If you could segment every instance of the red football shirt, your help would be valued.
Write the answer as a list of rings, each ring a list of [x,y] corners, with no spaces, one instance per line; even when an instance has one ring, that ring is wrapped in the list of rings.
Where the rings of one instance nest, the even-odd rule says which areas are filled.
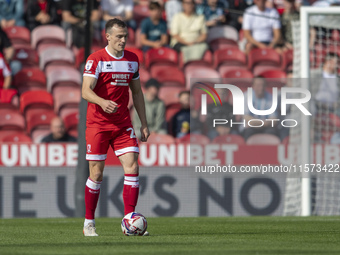
[[[128,108],[129,96],[129,84],[131,80],[139,79],[139,64],[138,57],[133,53],[125,50],[122,56],[118,58],[112,55],[105,46],[105,48],[94,53],[89,56],[86,63],[83,75],[93,77],[97,79],[97,83],[93,91],[100,97],[109,100],[116,102],[119,106],[117,111],[111,114],[105,113],[99,105],[91,103],[88,103],[87,114],[87,127],[98,127],[106,129],[112,129],[116,127],[125,127],[131,125],[130,113]]]

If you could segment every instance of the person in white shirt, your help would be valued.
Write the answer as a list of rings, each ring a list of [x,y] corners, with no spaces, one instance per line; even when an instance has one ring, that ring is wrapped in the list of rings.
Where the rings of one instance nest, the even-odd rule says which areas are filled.
[[[255,5],[250,7],[246,9],[243,19],[242,27],[247,43],[245,51],[248,53],[255,47],[262,48],[275,48],[279,42],[281,38],[281,27],[280,18],[278,13],[276,9],[272,8],[265,8],[266,0],[254,0]]]
[[[322,78],[320,86],[318,91],[315,96],[316,101],[317,103],[317,107],[325,107],[329,110],[336,109],[338,104],[339,96],[339,88],[337,82],[337,67],[338,57],[335,53],[330,53],[326,56],[322,71]]]
[[[102,0],[101,2],[101,6],[103,13],[103,24],[105,27],[105,23],[109,20],[112,19],[117,18],[126,22],[128,26],[134,29],[134,31],[137,27],[136,23],[133,19],[133,0]]]

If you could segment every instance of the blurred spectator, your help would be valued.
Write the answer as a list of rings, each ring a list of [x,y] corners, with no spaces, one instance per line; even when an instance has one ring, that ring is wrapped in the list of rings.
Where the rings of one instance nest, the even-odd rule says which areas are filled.
[[[0,22],[2,29],[14,26],[25,26],[25,22],[23,17],[24,13],[24,1],[22,0],[4,0],[0,1]]]
[[[162,14],[161,7],[158,2],[151,2],[149,6],[150,13],[150,17],[144,19],[141,24],[141,40],[142,48],[144,52],[151,48],[159,48],[163,46],[167,45],[168,41],[167,28],[166,22],[161,18]]]
[[[193,0],[183,0],[182,3],[184,11],[175,15],[172,20],[171,27],[171,33],[170,33],[172,37],[171,44],[172,47],[179,52],[181,51],[183,55],[184,62],[201,59],[208,47],[205,41],[207,37],[207,29],[205,23],[205,19],[203,15],[197,15],[195,12],[195,4]]]
[[[30,1],[27,7],[26,13],[27,23],[27,27],[31,30],[40,25],[44,25],[49,24],[59,25],[60,23],[60,17],[58,14],[58,8],[56,3],[52,0],[33,0],[31,1]]]
[[[266,0],[254,0],[255,5],[247,8],[244,15],[242,28],[243,28],[244,35],[247,40],[246,53],[249,53],[252,49],[256,47],[261,48],[276,48],[281,38],[281,29],[280,18],[278,13],[276,9],[270,8],[266,8],[265,5]]]
[[[216,90],[221,99],[222,103],[222,105],[217,103],[217,107],[214,103],[208,105],[207,108],[207,112],[208,136],[212,141],[215,137],[229,134],[233,132],[233,133],[237,133],[235,128],[234,127],[232,128],[228,125],[217,125],[215,129],[213,126],[213,120],[216,119],[227,119],[229,124],[231,120],[235,121],[235,117],[233,114],[233,106],[227,101],[228,97],[228,94],[226,89],[217,88],[214,90]]]
[[[125,21],[129,27],[130,27],[134,30],[136,30],[137,26],[136,22],[133,19],[133,0],[102,0],[101,2],[101,6],[103,13],[103,18],[104,22],[102,24],[102,28],[106,27],[105,26],[105,22],[111,19],[116,18],[120,19]]]
[[[77,140],[76,138],[68,134],[66,131],[63,120],[59,117],[54,117],[56,118],[52,119],[50,127],[51,132],[52,133],[43,138],[41,142],[44,143],[64,142],[76,142]]]
[[[170,28],[171,26],[172,19],[175,14],[182,12],[182,5],[180,0],[169,0],[165,2],[165,11],[166,15],[167,27]]]
[[[11,71],[3,55],[0,52],[0,89],[6,89],[10,88],[12,79],[11,75]]]
[[[160,133],[165,134],[166,132],[165,109],[165,106],[163,101],[158,98],[159,90],[161,84],[155,79],[151,79],[146,82],[145,87],[144,95],[146,115],[147,120],[149,129],[151,133]],[[137,136],[140,137],[140,130],[141,124],[137,114],[136,110],[134,110],[133,123],[134,129]]]
[[[243,15],[239,13],[241,13],[244,12],[247,8],[253,5],[253,0],[228,0],[229,9],[234,11],[238,11],[238,13],[234,12],[229,12],[228,15],[228,24],[238,30],[238,31],[241,30],[243,21]]]
[[[319,89],[315,96],[317,103],[317,108],[327,108],[327,110],[334,111],[338,108],[339,93],[339,89],[337,75],[337,70],[338,56],[333,53],[329,53],[326,57],[322,69],[322,74],[313,72],[312,76],[315,76],[314,82],[318,82],[320,84]]]
[[[179,95],[179,101],[181,105],[181,110],[175,114],[172,120],[172,131],[173,135],[177,138],[180,138],[190,133],[190,92],[188,91],[182,91]]]
[[[12,45],[11,41],[8,37],[6,33],[0,28],[0,52],[4,57],[7,62],[8,63],[9,63],[11,71],[13,76],[18,72],[21,70],[22,66],[21,62],[16,60],[12,60],[14,56],[15,51],[13,46]]]
[[[262,133],[277,135],[278,137],[277,121],[264,121],[267,119],[278,119],[278,115],[276,111],[270,115],[256,115],[250,112],[248,106],[247,100],[245,101],[245,114],[244,118],[246,123],[246,126],[243,131],[243,135],[246,141],[250,136],[255,134]],[[260,110],[267,110],[271,108],[272,104],[272,95],[266,91],[266,80],[263,78],[255,78],[253,81],[252,89],[253,87],[252,103],[255,109]],[[252,119],[251,124],[253,126],[261,126],[261,119],[263,123],[264,123],[262,127],[252,127],[248,126],[248,122]],[[244,96],[245,100],[248,96],[247,91]]]
[[[72,41],[75,46],[79,48],[84,46],[85,38],[86,9],[86,0],[66,0],[68,1],[63,1],[62,22],[63,27],[67,32],[68,28],[72,30]],[[100,3],[96,0],[92,0],[94,4],[93,7],[94,7],[91,14],[91,19],[93,26],[94,34],[95,38],[99,40],[101,37],[100,32],[101,34],[100,27],[100,13],[98,9]]]
[[[208,28],[224,24],[226,22],[226,18],[225,14],[224,9],[228,7],[224,5],[222,1],[216,0],[208,0],[206,1],[205,1],[201,4],[197,5],[196,10],[197,14],[203,14],[206,20],[206,25]]]
[[[284,0],[284,11],[282,17],[282,32],[284,44],[284,50],[289,49],[293,49],[293,34],[292,29],[291,22],[299,20],[299,13],[296,11],[294,3],[295,3],[295,0]]]

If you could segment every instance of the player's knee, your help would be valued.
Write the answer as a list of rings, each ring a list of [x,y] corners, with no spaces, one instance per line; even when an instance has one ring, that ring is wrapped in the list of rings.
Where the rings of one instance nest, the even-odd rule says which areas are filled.
[[[104,165],[100,162],[91,162],[90,165],[90,176],[93,181],[101,181],[103,177],[103,173]]]
[[[124,169],[126,174],[138,174],[139,172],[139,167],[137,162],[135,162],[130,166],[124,168],[126,169]]]

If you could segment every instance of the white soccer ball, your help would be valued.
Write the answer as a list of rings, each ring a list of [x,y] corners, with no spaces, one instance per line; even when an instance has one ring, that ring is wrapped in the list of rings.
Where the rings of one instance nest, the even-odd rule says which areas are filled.
[[[121,224],[122,233],[128,236],[142,236],[145,232],[147,228],[147,222],[145,217],[141,214],[137,212],[132,212],[128,214],[123,217]]]

